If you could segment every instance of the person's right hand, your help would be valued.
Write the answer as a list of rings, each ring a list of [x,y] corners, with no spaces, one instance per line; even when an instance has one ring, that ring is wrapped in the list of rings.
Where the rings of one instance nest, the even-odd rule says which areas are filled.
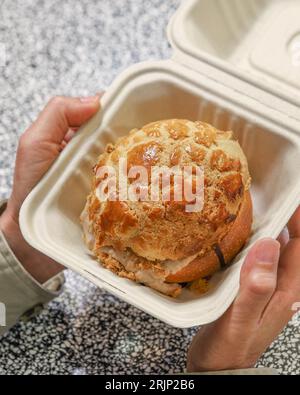
[[[289,222],[288,227],[289,234],[285,231],[280,238],[280,243],[271,239],[267,239],[257,242],[248,255],[241,272],[240,285],[240,291],[235,301],[226,313],[217,321],[201,328],[195,337],[189,349],[187,366],[189,372],[206,371],[215,371],[253,367],[260,357],[277,337],[287,324],[295,313],[293,306],[300,302],[300,207]]]

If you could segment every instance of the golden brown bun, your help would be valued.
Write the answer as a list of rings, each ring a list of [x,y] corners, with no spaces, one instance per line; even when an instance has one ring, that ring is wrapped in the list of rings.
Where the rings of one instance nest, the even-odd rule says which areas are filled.
[[[92,249],[96,252],[102,247],[110,247],[120,251],[130,250],[138,256],[150,261],[181,260],[195,255],[204,256],[212,252],[212,248],[231,232],[250,184],[247,161],[239,143],[232,138],[232,133],[219,131],[208,124],[183,120],[169,120],[152,123],[142,128],[131,131],[129,135],[121,139],[114,145],[108,145],[105,153],[101,155],[95,168],[95,174],[92,191],[87,202],[88,219],[92,225],[89,230],[93,235],[95,242]],[[97,195],[97,187],[101,181],[97,176],[97,170],[104,165],[114,166],[117,170],[121,158],[127,158],[129,168],[135,165],[143,165],[150,171],[151,166],[203,166],[205,176],[204,209],[195,213],[187,213],[185,209],[186,202],[151,202],[113,201],[99,202]]]
[[[131,251],[119,252],[111,248],[107,248],[96,251],[96,256],[104,267],[120,276],[149,286],[168,296],[176,297],[180,295],[182,288],[181,284],[209,276],[219,270],[220,266],[220,261],[215,251],[212,251],[202,257],[198,257],[187,264],[181,263],[182,269],[175,274],[170,274],[174,264],[178,266],[178,262],[152,262],[138,256]],[[228,264],[241,249],[249,236],[251,231],[252,215],[252,205],[250,193],[246,192],[244,200],[241,206],[238,216],[233,225],[230,231],[220,243],[218,247],[223,255],[224,263]],[[195,282],[192,286],[197,292],[204,293],[208,286],[206,282],[199,288],[199,282]]]
[[[223,255],[225,265],[230,263],[243,247],[250,235],[253,216],[252,202],[250,193],[247,191],[238,216],[228,234],[220,242],[218,246],[219,250]],[[220,269],[220,260],[215,250],[213,250],[202,257],[198,257],[181,270],[174,274],[169,275],[166,279],[167,282],[172,283],[184,283],[189,282],[212,275]]]

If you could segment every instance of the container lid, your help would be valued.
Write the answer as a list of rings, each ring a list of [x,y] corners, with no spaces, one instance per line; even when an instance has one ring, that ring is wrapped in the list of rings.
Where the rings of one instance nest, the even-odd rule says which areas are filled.
[[[269,95],[265,96],[264,101],[282,111],[281,101],[287,102],[293,106],[292,112],[294,117],[300,119],[300,0],[294,0],[193,0],[185,0],[169,23],[168,36],[174,50],[174,59],[202,73],[207,73],[212,79],[221,79],[224,84],[235,85],[234,80],[244,81],[249,86],[241,89],[250,89],[245,93],[249,94],[253,86],[268,93],[273,97],[271,101]]]

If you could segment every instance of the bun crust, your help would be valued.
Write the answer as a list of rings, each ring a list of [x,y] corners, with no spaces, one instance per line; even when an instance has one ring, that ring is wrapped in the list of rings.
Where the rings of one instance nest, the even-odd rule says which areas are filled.
[[[182,120],[168,120],[152,123],[142,128],[131,131],[129,135],[108,146],[105,153],[101,155],[95,168],[95,178],[92,192],[88,199],[89,218],[93,225],[92,232],[96,241],[95,249],[109,246],[122,251],[129,249],[139,256],[151,261],[180,260],[196,254],[203,255],[211,251],[212,246],[220,242],[232,227],[250,184],[250,179],[246,158],[238,142],[233,139],[231,132],[222,132],[205,123]],[[97,188],[102,179],[97,175],[101,166],[113,166],[118,174],[118,166],[122,158],[127,160],[129,170],[133,166],[145,166],[150,175],[151,166],[166,166],[170,168],[174,166],[203,166],[205,181],[203,211],[191,213],[185,211],[187,201],[149,201],[145,202],[121,201],[113,201],[99,202],[97,195]],[[132,180],[127,174],[127,183],[131,184]]]
[[[243,247],[250,235],[253,218],[253,212],[251,195],[247,191],[238,216],[229,232],[220,242],[218,246],[219,250],[223,256],[225,264],[228,265],[240,251]],[[202,257],[198,257],[178,272],[170,275],[165,280],[170,283],[182,283],[191,282],[200,278],[211,276],[221,268],[220,258],[218,256],[215,250],[212,250]]]

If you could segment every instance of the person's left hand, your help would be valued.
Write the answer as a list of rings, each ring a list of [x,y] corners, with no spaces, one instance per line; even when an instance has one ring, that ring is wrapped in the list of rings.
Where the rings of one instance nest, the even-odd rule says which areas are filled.
[[[19,226],[19,214],[21,206],[27,196],[34,187],[48,170],[76,131],[76,129],[92,117],[100,109],[100,95],[86,98],[78,98],[56,97],[52,99],[41,113],[36,121],[24,133],[20,139],[17,154],[12,194],[9,199],[6,209],[0,218],[0,227],[4,234],[8,243],[19,260],[28,272],[39,282],[43,283],[63,269],[63,267],[32,248],[27,244],[22,235]]]

